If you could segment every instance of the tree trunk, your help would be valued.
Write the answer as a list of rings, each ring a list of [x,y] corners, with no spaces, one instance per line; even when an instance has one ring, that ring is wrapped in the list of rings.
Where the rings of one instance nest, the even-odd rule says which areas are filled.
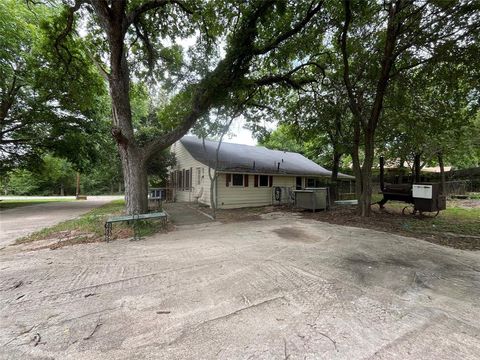
[[[217,206],[215,194],[215,188],[218,176],[218,175],[215,168],[213,178],[211,175],[211,168],[209,167],[210,188],[210,197],[212,214],[212,218],[216,220],[216,212]]]
[[[440,169],[441,181],[441,193],[442,195],[446,195],[446,178],[444,168],[443,154],[440,151],[437,155]]]
[[[108,79],[109,83],[110,94],[112,102],[112,134],[117,144],[121,160],[124,179],[126,210],[128,214],[148,212],[148,180],[146,168],[146,164],[147,160],[142,149],[138,147],[135,140],[132,122],[132,115],[130,103],[130,82],[128,65],[124,48],[124,35],[122,25],[123,13],[122,6],[117,4],[119,7],[115,16],[111,18],[111,27],[108,33],[111,54],[110,59],[111,69],[111,73]]]
[[[415,154],[414,161],[414,177],[413,181],[416,183],[419,183],[420,181],[420,173],[421,169],[420,162],[420,154]]]
[[[374,130],[368,127],[365,131],[365,157],[361,172],[362,183],[362,187],[359,202],[358,212],[362,217],[366,217],[370,216],[371,210],[372,182],[372,169],[374,157]]]
[[[363,168],[362,173],[362,190],[358,204],[358,214],[362,216],[362,217],[366,217],[370,216],[371,211],[371,207],[372,183],[371,179],[372,173],[371,168]]]
[[[362,189],[362,173],[361,169],[359,156],[360,140],[360,119],[354,119],[355,124],[354,125],[354,133],[352,153],[352,162],[355,179],[355,199],[360,200]]]
[[[128,214],[139,213],[144,213],[148,212],[148,181],[146,165],[142,158],[135,149],[127,147],[123,148],[119,147],[123,170],[126,206],[126,210]]]
[[[404,160],[402,159],[400,159],[399,166],[399,170],[400,170],[399,174],[398,183],[401,184],[403,183],[404,169]]]
[[[338,181],[338,175],[341,158],[343,154],[334,149],[333,165],[332,169],[331,180],[330,197],[332,201],[334,201],[338,200],[339,196]]]
[[[80,174],[78,171],[76,174],[76,196],[79,196],[80,194]]]
[[[64,187],[63,181],[60,185],[60,196],[65,196]]]

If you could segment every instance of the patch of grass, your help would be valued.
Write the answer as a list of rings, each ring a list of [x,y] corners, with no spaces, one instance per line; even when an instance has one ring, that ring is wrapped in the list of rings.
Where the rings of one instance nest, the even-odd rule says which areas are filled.
[[[116,200],[95,209],[75,219],[65,221],[48,228],[43,229],[23,238],[17,239],[16,244],[27,243],[42,240],[59,240],[55,244],[45,246],[53,249],[72,244],[98,242],[104,240],[104,225],[106,220],[110,217],[124,214],[124,208],[125,204],[124,200]],[[150,235],[165,228],[159,221],[140,221],[138,224],[138,231],[141,237]],[[126,222],[113,224],[112,233],[112,239],[133,237],[133,225]]]
[[[77,201],[74,199],[69,198],[65,199],[61,199],[55,198],[57,199],[36,199],[14,200],[4,200],[0,201],[0,211],[20,207],[32,205],[36,205],[46,203],[60,202],[64,202]]]
[[[469,199],[476,200],[480,200],[480,193],[469,193],[468,195]]]
[[[440,213],[438,216],[432,219],[418,219],[414,217],[405,221],[411,226],[411,231],[419,233],[436,233],[441,234],[447,232],[459,235],[480,236],[480,209],[478,208],[466,209],[453,207],[455,208],[448,208]]]

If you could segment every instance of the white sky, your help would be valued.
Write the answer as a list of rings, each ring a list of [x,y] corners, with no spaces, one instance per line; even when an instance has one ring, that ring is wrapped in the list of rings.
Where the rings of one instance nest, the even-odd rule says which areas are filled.
[[[256,139],[254,139],[250,130],[244,128],[245,120],[241,117],[239,117],[233,121],[228,134],[225,136],[224,141],[232,143],[250,145],[257,145]]]
[[[246,122],[242,115],[233,120],[229,131],[224,138],[224,141],[231,143],[250,145],[254,146],[257,145],[257,140],[253,137],[252,132],[248,129],[244,128]],[[267,130],[272,131],[276,129],[278,125],[278,121],[270,122],[264,121],[261,125],[267,129]]]

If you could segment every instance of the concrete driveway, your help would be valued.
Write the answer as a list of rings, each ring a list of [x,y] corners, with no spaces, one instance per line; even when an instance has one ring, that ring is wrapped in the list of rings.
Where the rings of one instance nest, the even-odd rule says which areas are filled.
[[[0,358],[117,359],[462,359],[480,359],[480,254],[447,248],[414,239],[368,230],[298,219],[290,215],[270,215],[268,220],[190,228],[156,236],[137,242],[123,241],[72,246],[56,250],[25,251],[25,247],[8,247],[0,252]]]
[[[173,224],[178,226],[191,225],[197,225],[201,224],[212,223],[214,220],[206,215],[206,213],[199,209],[196,205],[189,203],[176,202],[174,203],[163,203],[163,210],[167,212],[169,219]]]
[[[55,202],[24,206],[2,211],[0,213],[0,248],[14,243],[16,239],[27,235],[38,230],[51,226],[63,221],[74,218],[95,208],[116,199],[120,199],[123,197],[115,196],[98,196],[91,197],[87,200],[62,202]],[[32,199],[41,200],[43,197],[32,197]],[[28,199],[26,196],[17,199]]]

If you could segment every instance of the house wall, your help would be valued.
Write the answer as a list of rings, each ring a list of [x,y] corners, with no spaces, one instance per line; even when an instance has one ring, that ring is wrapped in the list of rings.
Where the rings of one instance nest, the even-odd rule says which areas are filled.
[[[272,193],[275,186],[286,187],[295,189],[296,183],[296,176],[287,176],[273,175],[273,180],[272,187],[254,187],[254,174],[248,174],[248,187],[240,187],[232,186],[231,182],[227,188],[226,183],[227,175],[224,173],[219,173],[217,181],[217,190],[218,208],[222,209],[248,207],[272,205]],[[175,153],[177,164],[171,171],[192,169],[192,183],[190,189],[175,189],[175,200],[179,202],[194,202],[197,198],[200,203],[210,206],[210,181],[208,173],[208,167],[194,159],[180,142],[176,142],[171,148],[171,151]],[[302,186],[305,186],[305,177],[302,177]],[[198,176],[197,169],[200,169],[200,178]],[[200,179],[200,184],[198,183],[198,179]]]
[[[199,202],[210,206],[210,182],[208,174],[208,167],[194,159],[180,142],[177,142],[171,146],[171,151],[175,153],[177,162],[175,167],[170,171],[181,170],[187,170],[192,169],[192,183],[189,189],[181,189],[177,188],[175,191],[175,200],[181,202],[195,202],[197,197]],[[197,169],[200,169],[200,178],[198,175]]]
[[[254,175],[249,175],[248,183],[248,187],[238,187],[234,186],[230,183],[228,187],[226,185],[227,175],[223,173],[219,175],[217,182],[218,190],[217,194],[218,198],[218,208],[225,209],[232,208],[249,207],[271,205],[272,203],[272,192],[275,186],[284,187],[295,187],[296,176],[273,176],[273,180],[272,187],[254,187]]]

